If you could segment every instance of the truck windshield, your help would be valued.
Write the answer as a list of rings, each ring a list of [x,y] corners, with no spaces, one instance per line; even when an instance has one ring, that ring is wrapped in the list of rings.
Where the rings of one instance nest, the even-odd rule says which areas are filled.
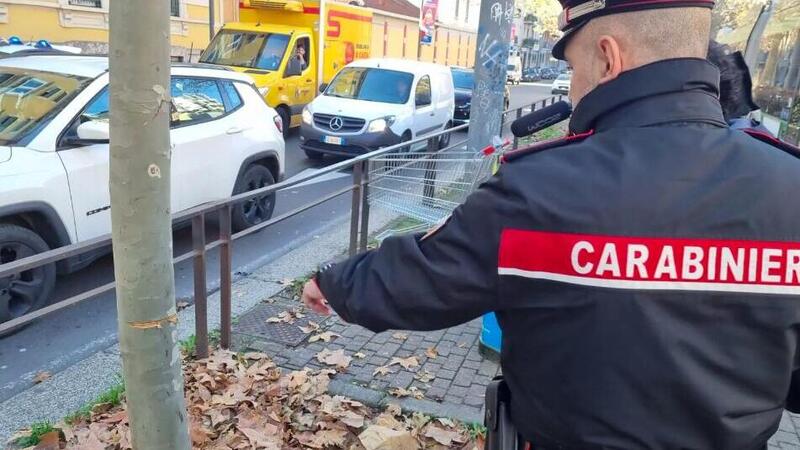
[[[37,130],[71,101],[74,96],[82,90],[91,80],[87,78],[64,74],[6,67],[0,67],[0,145],[11,145]]]
[[[329,96],[385,103],[404,104],[408,101],[410,90],[414,78],[412,74],[404,72],[373,68],[350,67],[342,70],[334,79],[324,95]]]
[[[271,71],[278,70],[285,53],[289,40],[289,35],[277,34],[256,33],[228,30],[223,30],[217,35],[201,57],[200,62],[213,64],[242,67]]]
[[[467,90],[472,90],[474,87],[474,76],[473,72],[460,70],[452,70],[454,85],[456,89]]]

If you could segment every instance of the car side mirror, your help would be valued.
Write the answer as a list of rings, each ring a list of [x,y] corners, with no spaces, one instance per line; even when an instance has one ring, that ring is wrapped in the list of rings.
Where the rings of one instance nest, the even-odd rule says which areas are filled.
[[[324,93],[326,90],[328,86],[328,84],[326,83],[321,83],[319,87],[319,93]]]
[[[108,121],[97,121],[93,120],[82,123],[78,126],[77,131],[78,139],[85,141],[89,141],[108,142],[110,138],[110,126]]]

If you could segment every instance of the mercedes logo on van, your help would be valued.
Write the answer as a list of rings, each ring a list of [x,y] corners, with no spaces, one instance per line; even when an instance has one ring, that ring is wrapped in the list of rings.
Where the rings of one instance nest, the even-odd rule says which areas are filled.
[[[340,130],[343,126],[343,121],[341,117],[336,116],[331,119],[329,123],[329,126],[331,130],[336,131]]]

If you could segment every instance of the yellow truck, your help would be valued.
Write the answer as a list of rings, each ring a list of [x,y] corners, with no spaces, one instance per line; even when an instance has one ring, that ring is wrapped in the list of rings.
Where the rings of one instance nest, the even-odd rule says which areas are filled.
[[[353,60],[370,57],[372,12],[363,8],[325,0],[321,7],[320,1],[294,0],[242,0],[239,7],[239,22],[225,24],[202,54],[199,62],[224,66],[250,75],[269,105],[277,110],[283,120],[285,134],[291,127],[300,126],[303,107],[314,99],[321,85],[330,81],[338,70]],[[327,19],[323,27],[325,35],[322,48],[319,41],[320,18],[323,14]]]

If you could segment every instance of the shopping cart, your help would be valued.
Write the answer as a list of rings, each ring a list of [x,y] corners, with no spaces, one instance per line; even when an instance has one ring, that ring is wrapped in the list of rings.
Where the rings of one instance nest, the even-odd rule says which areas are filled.
[[[493,145],[481,151],[470,151],[463,144],[436,151],[423,151],[419,152],[403,151],[388,153],[378,158],[371,159],[368,166],[369,182],[368,198],[371,208],[380,208],[393,212],[406,219],[398,222],[398,228],[385,230],[376,237],[379,241],[388,235],[426,230],[443,222],[480,184],[491,176],[500,155],[510,144],[497,138]]]

